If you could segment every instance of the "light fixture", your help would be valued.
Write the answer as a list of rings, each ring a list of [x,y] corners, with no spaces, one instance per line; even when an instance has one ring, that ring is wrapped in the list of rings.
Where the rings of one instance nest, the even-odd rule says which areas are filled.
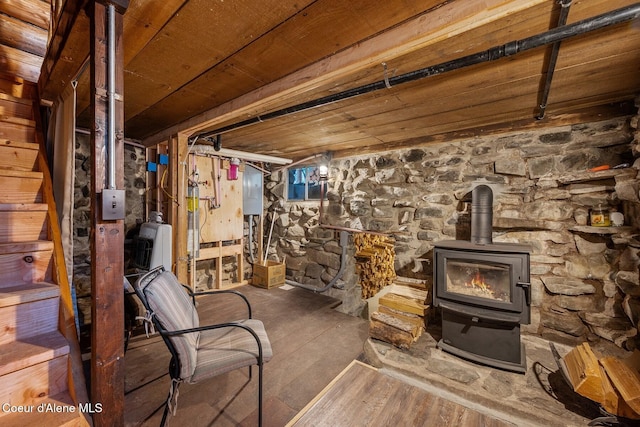
[[[318,166],[318,171],[320,180],[327,180],[328,178],[328,166],[324,164],[322,164]]]

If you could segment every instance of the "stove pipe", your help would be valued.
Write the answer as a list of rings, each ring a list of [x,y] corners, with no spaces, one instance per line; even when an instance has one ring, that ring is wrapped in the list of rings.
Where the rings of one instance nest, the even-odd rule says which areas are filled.
[[[492,230],[493,208],[493,194],[491,188],[485,185],[477,185],[472,191],[471,226],[471,243],[483,245],[492,243]]]

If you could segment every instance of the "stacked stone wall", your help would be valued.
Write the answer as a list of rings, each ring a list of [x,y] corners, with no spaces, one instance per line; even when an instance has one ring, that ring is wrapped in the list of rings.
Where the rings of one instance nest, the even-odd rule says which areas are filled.
[[[490,185],[494,194],[494,241],[531,244],[532,323],[524,327],[524,332],[571,342],[605,339],[625,348],[634,348],[640,314],[638,269],[639,189],[638,116],[593,123],[516,132],[431,145],[423,147],[333,160],[330,164],[330,190],[324,203],[322,224],[388,233],[396,239],[396,271],[401,275],[432,281],[432,249],[438,240],[469,239],[470,191],[478,184]],[[284,193],[286,183],[284,173],[274,173],[265,185],[268,210],[277,216],[274,229],[276,243],[269,258],[286,260],[288,278],[297,282],[322,287],[334,277],[340,265],[340,250],[336,231],[320,227],[319,202],[287,203]],[[359,316],[367,306],[361,297],[354,265],[352,239],[346,273],[329,294],[342,299],[341,310]],[[598,205],[624,213],[624,227],[595,228],[589,226],[589,212]],[[588,170],[602,165],[625,167],[597,173]]]
[[[90,135],[82,132],[76,132],[74,207],[74,256],[73,283],[76,293],[80,325],[91,323],[91,265],[90,238],[91,218],[90,214],[91,194],[91,156]],[[146,166],[145,149],[131,144],[125,144],[124,151],[124,177],[126,194],[125,199],[126,216],[125,221],[125,233],[129,234],[144,217],[145,183]]]

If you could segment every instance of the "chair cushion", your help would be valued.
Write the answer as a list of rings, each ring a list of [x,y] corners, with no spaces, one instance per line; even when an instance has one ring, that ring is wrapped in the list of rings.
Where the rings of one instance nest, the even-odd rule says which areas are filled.
[[[197,364],[192,377],[187,381],[192,383],[207,378],[222,374],[229,371],[243,367],[258,364],[258,347],[254,337],[246,330],[236,327],[226,327],[219,329],[206,330],[201,332],[197,355]],[[272,348],[262,322],[255,319],[249,319],[236,322],[247,326],[256,332],[262,344],[263,356],[263,364],[272,358]]]
[[[146,285],[144,291],[149,307],[160,324],[168,331],[174,331],[199,327],[199,318],[191,298],[179,282],[173,273],[165,271],[158,275]],[[192,376],[196,367],[197,355],[197,349],[200,332],[195,332],[186,334],[169,337],[179,357],[181,366],[180,375],[181,379],[187,379]]]

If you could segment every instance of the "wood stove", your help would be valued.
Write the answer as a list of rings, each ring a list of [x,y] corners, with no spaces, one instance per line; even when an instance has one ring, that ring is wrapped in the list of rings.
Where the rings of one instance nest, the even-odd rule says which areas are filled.
[[[492,243],[492,193],[489,187],[481,185],[473,190],[471,233],[471,241],[443,241],[436,244],[434,250],[434,306],[442,308],[442,338],[437,346],[448,352],[483,364],[521,373],[526,372],[526,359],[524,346],[520,339],[520,325],[530,323],[529,246],[520,244]]]

